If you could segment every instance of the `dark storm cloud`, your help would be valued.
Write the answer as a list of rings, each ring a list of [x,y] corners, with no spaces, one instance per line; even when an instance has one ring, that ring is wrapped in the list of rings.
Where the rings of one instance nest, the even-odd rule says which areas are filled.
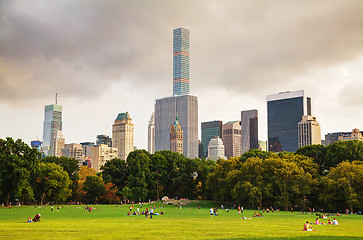
[[[205,86],[207,81],[210,87],[222,87],[247,92],[263,88],[269,90],[278,85],[284,86],[292,79],[307,71],[337,64],[353,59],[363,54],[362,13],[363,1],[188,1],[48,1],[0,1],[0,99],[4,101],[48,97],[58,90],[65,96],[90,97],[108,91],[112,82],[126,81],[140,87],[171,84],[172,29],[181,26],[191,29],[191,74],[192,86],[198,88]]]

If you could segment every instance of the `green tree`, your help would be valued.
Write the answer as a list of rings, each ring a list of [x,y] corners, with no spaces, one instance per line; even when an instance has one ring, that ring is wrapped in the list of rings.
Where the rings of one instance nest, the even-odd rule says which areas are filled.
[[[328,171],[331,166],[331,162],[329,161],[328,160],[326,156],[327,152],[327,148],[323,145],[309,145],[299,148],[296,152],[296,154],[301,155],[303,155],[312,158],[317,165],[319,166],[319,171],[320,175],[322,175],[326,172]]]
[[[265,175],[266,181],[271,182],[274,193],[276,197],[276,206],[284,207],[287,212],[290,205],[297,204],[303,200],[305,196],[311,193],[311,187],[314,183],[313,180],[313,176],[309,172],[305,172],[303,167],[300,167],[297,163],[297,161],[291,161],[291,159],[283,158],[277,156],[268,158],[264,161],[265,165]]]
[[[16,198],[22,199],[24,201],[30,200],[34,199],[34,195],[33,188],[30,182],[31,177],[33,176],[37,168],[41,154],[35,149],[33,149],[19,139],[15,141],[9,137],[5,140],[0,138],[0,196],[6,203],[8,205],[10,200]]]
[[[167,185],[168,181],[167,162],[166,158],[161,154],[157,152],[151,156],[150,169],[152,177],[156,180],[154,181],[156,186],[149,186],[151,187],[150,191],[153,192],[153,189],[155,189],[155,193],[157,201],[158,200],[160,200],[160,195],[161,197],[164,193],[165,186]]]
[[[101,168],[103,180],[107,183],[112,183],[117,189],[122,190],[127,184],[129,174],[128,171],[128,167],[126,162],[127,161],[116,158],[106,162]],[[117,196],[122,196],[121,192],[117,192]]]
[[[82,190],[85,191],[85,200],[89,202],[96,203],[99,198],[106,195],[107,194],[106,189],[104,183],[100,177],[96,175],[96,176],[91,175],[86,177],[86,181],[84,182],[84,186]]]
[[[54,163],[39,163],[39,169],[36,175],[35,185],[37,190],[40,194],[40,202],[42,206],[44,202],[47,199],[55,201],[64,201],[69,196],[71,192],[69,189],[71,182],[67,172],[63,170],[63,168],[58,165]]]
[[[129,171],[128,182],[128,186],[131,190],[135,201],[139,201],[146,200],[148,193],[148,186],[153,184],[149,182],[151,181],[149,165],[150,163],[150,155],[147,151],[143,150],[138,150],[131,152],[127,158],[128,167]]]
[[[264,160],[257,157],[252,157],[247,159],[239,170],[234,170],[228,173],[228,182],[234,182],[234,187],[231,193],[232,197],[235,202],[241,202],[246,203],[253,206],[258,205],[262,209],[264,198],[269,197],[272,190],[272,183],[265,179],[264,177],[266,169],[265,170]]]
[[[231,192],[234,187],[235,181],[233,184],[230,177],[229,182],[227,180],[228,173],[232,171],[241,169],[242,165],[241,161],[237,158],[232,157],[227,160],[220,159],[217,162],[214,170],[208,177],[206,185],[207,189],[211,192],[213,199],[223,201],[229,201],[232,199]]]
[[[270,155],[274,153],[270,152],[268,152],[256,149],[252,149],[247,152],[246,152],[240,157],[240,161],[243,163],[249,159],[249,158],[256,157],[264,160],[265,159],[269,157],[270,157]]]
[[[326,156],[327,160],[330,164],[329,168],[330,167],[335,167],[340,163],[344,161],[350,161],[348,162],[357,161],[363,161],[363,142],[361,141],[356,140],[353,140],[349,141],[341,141],[335,142],[327,146],[327,151]]]
[[[328,175],[322,178],[323,193],[322,193],[320,198],[326,205],[330,210],[341,210],[348,207],[352,213],[355,208],[363,208],[363,163],[358,161],[354,161],[351,163],[346,161],[341,163],[335,168],[331,168],[331,169]]]
[[[44,158],[40,161],[47,163],[55,163],[62,167],[64,169],[63,170],[67,172],[71,181],[70,189],[72,194],[71,197],[75,197],[74,194],[75,194],[77,189],[78,189],[78,183],[79,177],[78,172],[79,174],[79,168],[78,161],[74,158],[70,158],[62,156],[63,157],[48,156]]]

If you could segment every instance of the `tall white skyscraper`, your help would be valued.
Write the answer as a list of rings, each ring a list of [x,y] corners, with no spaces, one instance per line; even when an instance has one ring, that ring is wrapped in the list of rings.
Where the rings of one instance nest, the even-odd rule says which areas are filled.
[[[298,130],[299,148],[304,146],[317,144],[321,144],[321,129],[319,124],[316,120],[316,118],[312,116],[307,115],[302,117],[302,122],[301,120],[298,124]]]
[[[149,121],[148,128],[148,152],[154,154],[155,150],[155,140],[154,142],[155,134],[155,115],[153,112]]]
[[[45,106],[45,110],[43,126],[43,142],[42,146],[44,153],[48,156],[52,156],[54,152],[53,140],[55,135],[58,130],[62,130],[62,105],[53,104]]]

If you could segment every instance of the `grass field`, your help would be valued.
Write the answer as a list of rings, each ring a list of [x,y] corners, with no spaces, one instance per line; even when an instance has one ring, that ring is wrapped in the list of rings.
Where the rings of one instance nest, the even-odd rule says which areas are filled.
[[[211,218],[209,214],[209,209],[212,203],[203,201],[183,206],[181,210],[173,205],[165,205],[164,209],[159,208],[163,204],[157,202],[155,212],[164,211],[164,216],[153,216],[153,219],[145,219],[145,215],[127,216],[129,205],[118,206],[112,205],[95,205],[96,209],[89,213],[84,210],[84,206],[63,206],[58,213],[55,206],[52,212],[50,207],[42,208],[31,206],[5,208],[0,208],[0,239],[59,239],[63,240],[70,239],[95,239],[99,240],[108,239],[363,239],[363,216],[351,215],[337,217],[340,225],[336,226],[328,225],[312,226],[318,231],[310,232],[300,231],[306,221],[315,222],[315,215],[297,215],[297,213],[283,212],[265,213],[264,217],[242,220],[236,210],[231,209],[228,213],[220,208],[219,215]],[[26,223],[29,216],[33,218],[36,213],[42,213],[41,221],[36,223]],[[245,210],[244,216],[251,217],[255,210]],[[143,209],[150,208],[150,204],[144,204]],[[138,205],[134,205],[135,212]],[[327,219],[321,221],[326,223]]]

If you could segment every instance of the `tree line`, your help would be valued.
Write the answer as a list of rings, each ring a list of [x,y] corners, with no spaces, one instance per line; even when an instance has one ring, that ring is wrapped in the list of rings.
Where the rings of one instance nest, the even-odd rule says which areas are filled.
[[[307,146],[299,149],[294,153],[283,152],[275,153],[256,150],[251,150],[240,157],[235,157],[225,160],[221,159],[216,161],[201,159],[190,159],[180,154],[169,151],[161,151],[151,154],[144,150],[137,150],[130,153],[126,160],[114,159],[107,162],[101,169],[100,174],[85,166],[79,168],[77,159],[63,157],[41,157],[40,153],[30,147],[19,139],[15,141],[11,138],[0,139],[0,200],[7,204],[11,201],[17,200],[26,203],[36,203],[43,204],[50,201],[56,202],[75,201],[80,201],[88,203],[104,203],[108,202],[157,200],[165,196],[177,198],[203,199],[242,204],[247,207],[262,208],[271,207],[280,208],[286,210],[290,209],[321,208],[331,211],[343,210],[349,207],[351,211],[363,208],[363,142],[353,141],[336,142],[328,146],[318,145]]]

